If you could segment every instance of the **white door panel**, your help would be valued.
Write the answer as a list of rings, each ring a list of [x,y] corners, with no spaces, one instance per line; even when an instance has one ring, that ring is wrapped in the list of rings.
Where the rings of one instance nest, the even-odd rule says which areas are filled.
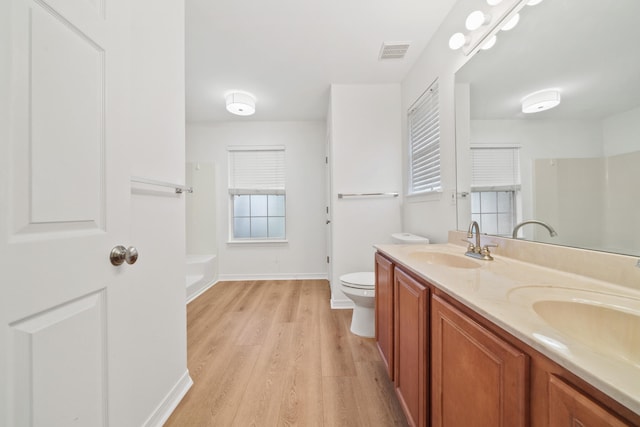
[[[39,7],[32,7],[30,11],[30,64],[27,76],[30,80],[29,120],[27,124],[29,131],[29,156],[30,164],[30,223],[86,223],[87,227],[103,228],[104,206],[104,155],[105,67],[104,42],[93,39],[52,11]]]
[[[128,266],[113,267],[109,261],[109,251],[117,244],[129,245],[129,166],[125,149],[129,142],[128,105],[128,0],[80,0],[72,2],[59,0],[9,0],[0,2],[0,48],[0,94],[0,112],[8,112],[6,126],[0,126],[0,168],[3,178],[0,182],[0,328],[3,338],[0,344],[0,425],[19,426],[108,425],[107,397],[110,389],[109,355],[116,350],[108,339],[110,289],[124,283]]]
[[[14,425],[67,425],[73,422],[88,426],[98,426],[107,425],[106,330],[105,296],[103,290],[10,325],[12,351],[10,362],[15,406]]]

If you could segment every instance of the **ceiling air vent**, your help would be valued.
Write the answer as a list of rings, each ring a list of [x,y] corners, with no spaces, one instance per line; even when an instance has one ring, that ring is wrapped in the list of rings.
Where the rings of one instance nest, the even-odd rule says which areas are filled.
[[[410,45],[410,42],[386,42],[382,44],[379,56],[379,60],[396,59],[403,59]]]

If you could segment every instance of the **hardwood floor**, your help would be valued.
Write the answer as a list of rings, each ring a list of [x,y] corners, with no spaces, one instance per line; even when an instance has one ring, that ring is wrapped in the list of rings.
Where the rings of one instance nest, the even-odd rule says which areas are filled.
[[[328,282],[324,280],[220,282],[188,305],[188,366],[194,385],[166,423],[166,427],[235,426],[406,426],[406,422],[373,339],[362,338],[349,333],[351,310],[330,310],[330,294]]]

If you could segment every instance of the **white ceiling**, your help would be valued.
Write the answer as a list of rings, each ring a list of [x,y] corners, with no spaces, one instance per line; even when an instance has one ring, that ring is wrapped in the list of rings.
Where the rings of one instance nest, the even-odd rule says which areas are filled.
[[[362,84],[399,83],[410,69],[456,0],[186,0],[186,98],[187,120],[191,122],[209,121],[252,120],[278,121],[283,120],[322,120],[326,117],[330,84]],[[230,90],[250,91],[257,97],[256,114],[250,117],[233,116],[225,110],[224,93]],[[383,42],[411,42],[410,47],[404,59],[379,61],[378,56]]]

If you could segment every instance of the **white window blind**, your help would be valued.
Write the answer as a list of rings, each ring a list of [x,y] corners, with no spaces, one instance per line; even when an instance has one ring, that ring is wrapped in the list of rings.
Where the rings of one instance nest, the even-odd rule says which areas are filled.
[[[438,85],[437,79],[418,100],[408,112],[408,127],[410,150],[410,163],[409,194],[424,193],[428,192],[441,191],[440,149]]]
[[[519,147],[492,147],[488,148],[472,147],[471,151],[472,167],[471,187],[473,191],[510,190],[519,190],[521,182],[520,175]]]
[[[228,148],[229,184],[229,194],[285,194],[285,152],[283,147],[265,147],[237,148]]]

